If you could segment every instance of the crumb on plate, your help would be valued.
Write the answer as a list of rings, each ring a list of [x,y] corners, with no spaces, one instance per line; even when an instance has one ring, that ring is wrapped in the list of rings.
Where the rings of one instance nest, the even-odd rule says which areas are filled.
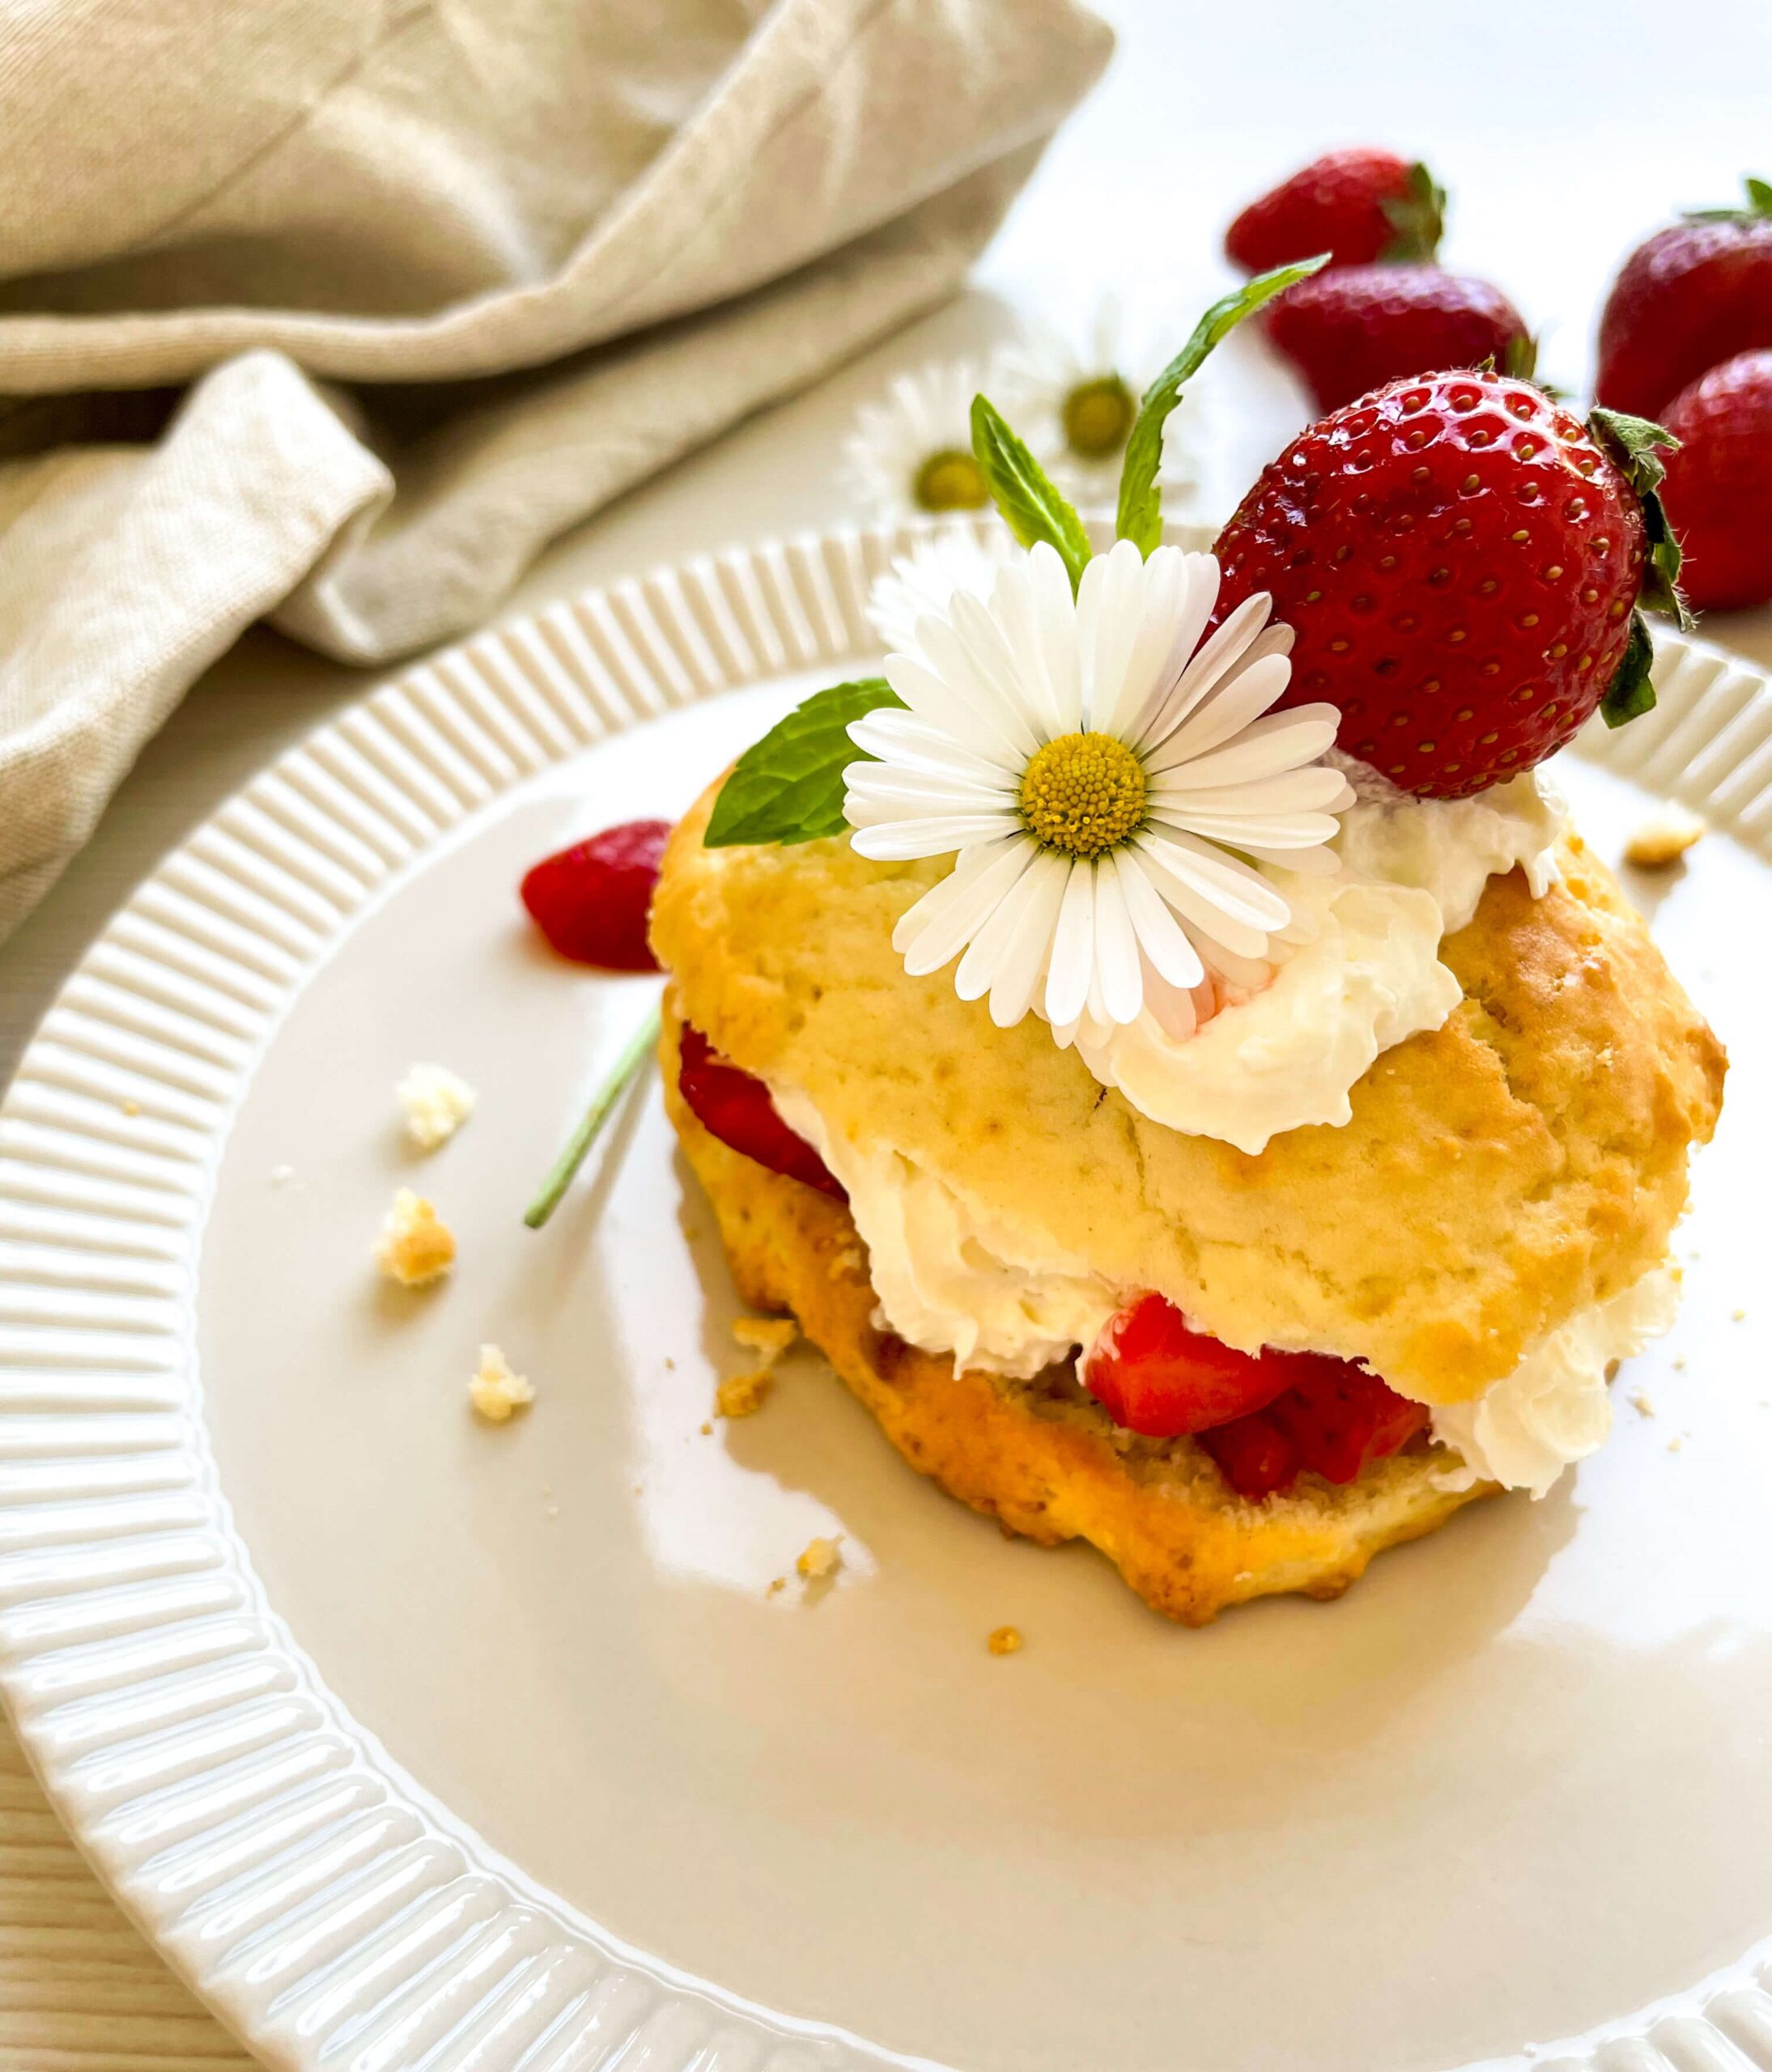
[[[992,1655],[1001,1656],[1011,1654],[1019,1651],[1023,1645],[1022,1637],[1018,1629],[1012,1625],[1005,1625],[992,1631],[988,1637],[987,1647]]]
[[[479,1365],[468,1383],[471,1407],[477,1416],[491,1423],[506,1423],[516,1412],[533,1402],[536,1391],[527,1378],[513,1371],[503,1349],[495,1344],[482,1344]],[[557,1514],[558,1505],[550,1507],[549,1515]]]
[[[748,1416],[759,1409],[772,1385],[772,1376],[767,1366],[721,1382],[717,1389],[716,1406],[718,1416],[729,1420]]]
[[[120,1102],[121,1112],[125,1116],[134,1118],[140,1115],[142,1111],[140,1102],[131,1098],[125,1098]]]
[[[1683,1448],[1683,1435],[1676,1435],[1668,1442],[1667,1450],[1670,1453],[1679,1453]]]
[[[1670,802],[1657,809],[1635,829],[1627,841],[1624,852],[1625,860],[1636,868],[1653,869],[1667,868],[1675,863],[1706,834],[1708,824],[1699,816],[1679,805]]]
[[[797,1559],[796,1568],[800,1576],[809,1580],[822,1579],[832,1574],[842,1562],[841,1550],[836,1540],[823,1537],[814,1537]]]
[[[786,1588],[786,1577],[778,1577],[770,1581],[766,1594],[771,1598],[778,1594]]]
[[[395,1089],[409,1140],[421,1150],[434,1150],[448,1140],[473,1112],[477,1101],[476,1089],[458,1075],[438,1063],[422,1062],[412,1064]]]
[[[434,1280],[450,1269],[457,1254],[454,1237],[439,1216],[432,1202],[403,1187],[398,1190],[384,1223],[375,1255],[376,1264],[385,1277],[405,1286],[419,1286]]]
[[[758,1318],[745,1316],[736,1318],[732,1324],[733,1336],[739,1344],[757,1353],[767,1366],[781,1356],[799,1335],[798,1326],[792,1318]]]
[[[280,1164],[273,1167],[269,1176],[270,1184],[274,1187],[284,1186],[295,1178],[294,1166],[286,1164]]]
[[[702,1436],[712,1436],[714,1428],[710,1420],[703,1422],[699,1429]]]
[[[1631,1399],[1633,1404],[1640,1415],[1646,1418],[1652,1418],[1655,1414],[1653,1403],[1646,1391],[1638,1391]]]
[[[1676,1372],[1684,1372],[1688,1363],[1685,1356],[1676,1356],[1671,1362],[1672,1369]]]
[[[1738,1323],[1745,1320],[1747,1314],[1745,1307],[1738,1307],[1732,1311],[1732,1321]]]

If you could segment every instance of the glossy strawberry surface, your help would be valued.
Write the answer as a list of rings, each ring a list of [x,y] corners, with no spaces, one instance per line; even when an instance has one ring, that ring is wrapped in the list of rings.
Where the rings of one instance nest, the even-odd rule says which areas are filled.
[[[1772,346],[1772,215],[1745,213],[1719,220],[1682,222],[1656,233],[1630,256],[1610,292],[1601,317],[1596,393],[1599,401],[1616,410],[1658,418],[1677,394],[1712,368],[1744,351]]]
[[[1599,704],[1623,657],[1643,573],[1646,533],[1636,495],[1582,424],[1532,384],[1489,372],[1451,373],[1394,382],[1313,425],[1266,469],[1216,543],[1224,574],[1216,611],[1221,620],[1247,596],[1264,590],[1297,635],[1286,705],[1328,701],[1341,711],[1339,745],[1412,792],[1443,798],[1468,796],[1532,766],[1567,741]]]
[[[1404,205],[1410,194],[1412,163],[1389,151],[1358,146],[1328,152],[1306,166],[1240,211],[1226,231],[1224,249],[1233,262],[1251,274],[1322,253],[1329,253],[1332,265],[1363,265],[1380,259],[1397,241],[1398,231],[1384,205]]]
[[[1525,322],[1506,297],[1488,282],[1425,265],[1374,265],[1348,267],[1318,274],[1286,291],[1265,312],[1265,325],[1273,342],[1298,368],[1320,410],[1332,410],[1394,378],[1494,361],[1499,366],[1528,345]]]
[[[1319,1356],[1265,1348],[1251,1357],[1190,1327],[1181,1311],[1162,1296],[1149,1293],[1109,1320],[1082,1364],[1081,1380],[1119,1424],[1146,1436],[1170,1437],[1200,1433],[1263,1407],[1289,1388],[1343,1364]]]
[[[722,1143],[771,1171],[799,1181],[841,1201],[847,1195],[813,1147],[782,1121],[765,1084],[714,1051],[702,1031],[686,1025],[679,1038],[679,1090],[686,1105],[708,1132]]]
[[[1662,499],[1685,552],[1681,577],[1690,602],[1701,609],[1747,609],[1772,600],[1772,349],[1741,354],[1714,368],[1681,393],[1666,412],[1666,427],[1682,444],[1669,458]]]
[[[521,901],[555,951],[572,961],[609,970],[644,972],[660,970],[648,940],[648,915],[672,823],[664,820],[640,820],[610,827],[543,860],[528,871],[521,885]]]

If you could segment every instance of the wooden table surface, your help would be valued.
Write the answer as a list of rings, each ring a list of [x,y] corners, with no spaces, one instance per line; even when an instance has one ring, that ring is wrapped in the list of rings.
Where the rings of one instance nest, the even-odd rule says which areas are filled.
[[[1579,389],[1587,372],[1593,312],[1617,257],[1673,207],[1732,198],[1743,170],[1772,173],[1763,121],[1765,81],[1772,70],[1772,16],[1758,0],[1693,0],[1672,30],[1658,0],[1496,0],[1479,23],[1464,9],[1412,10],[1407,39],[1396,36],[1393,0],[1348,0],[1332,11],[1300,0],[1256,0],[1213,13],[1167,0],[1095,0],[1120,30],[1122,47],[1107,80],[1060,139],[979,270],[979,288],[797,401],[755,420],[557,544],[529,574],[504,615],[515,616],[593,584],[726,543],[855,518],[832,474],[835,448],[856,405],[899,368],[988,344],[1026,310],[1063,318],[1110,284],[1132,299],[1197,309],[1221,285],[1212,253],[1227,214],[1268,177],[1331,143],[1373,139],[1423,151],[1455,193],[1449,264],[1494,274],[1545,335],[1547,376]],[[251,2061],[171,1974],[100,1887],[42,1796],[0,1718],[0,2067],[6,2072],[205,2072]],[[32,1029],[96,931],[154,863],[274,755],[383,678],[332,664],[257,630],[202,679],[124,784],[93,842],[0,955],[0,1085],[10,1074]],[[1772,609],[1707,624],[1705,633],[1772,667]],[[1264,425],[1219,456],[1231,489],[1274,443]],[[1486,66],[1500,53],[1530,68],[1532,91],[1504,91]]]

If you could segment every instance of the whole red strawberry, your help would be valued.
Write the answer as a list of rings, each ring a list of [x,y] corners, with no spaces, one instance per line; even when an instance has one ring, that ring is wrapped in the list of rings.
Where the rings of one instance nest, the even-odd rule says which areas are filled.
[[[1330,410],[1396,377],[1451,367],[1473,367],[1488,359],[1521,372],[1530,372],[1531,344],[1524,322],[1506,297],[1489,284],[1427,265],[1374,265],[1325,271],[1293,287],[1271,305],[1264,319],[1273,342],[1298,367],[1320,409]]]
[[[1423,261],[1433,259],[1442,231],[1445,196],[1426,167],[1376,148],[1353,148],[1331,151],[1313,161],[1239,213],[1226,232],[1225,251],[1232,261],[1251,274],[1321,253],[1329,253],[1331,266],[1362,265],[1375,261]]]
[[[1600,401],[1616,410],[1647,417],[1659,416],[1677,393],[1712,367],[1746,350],[1772,346],[1772,183],[1749,178],[1744,208],[1698,213],[1655,234],[1629,257],[1608,297],[1601,317],[1596,393]]]
[[[1567,741],[1603,700],[1614,724],[1649,707],[1648,641],[1634,613],[1647,586],[1654,601],[1676,604],[1678,557],[1654,496],[1661,428],[1598,411],[1591,431],[1528,382],[1489,372],[1444,372],[1397,381],[1333,413],[1298,438],[1264,473],[1218,539],[1221,619],[1250,594],[1265,590],[1296,634],[1287,705],[1325,700],[1341,708],[1340,745],[1413,792],[1443,798],[1470,795],[1534,765]]]
[[[1680,393],[1666,414],[1667,428],[1681,443],[1669,462],[1664,495],[1670,519],[1678,528],[1685,554],[1681,579],[1691,603],[1708,609],[1742,609],[1772,601],[1772,350],[1741,353],[1715,368]]]

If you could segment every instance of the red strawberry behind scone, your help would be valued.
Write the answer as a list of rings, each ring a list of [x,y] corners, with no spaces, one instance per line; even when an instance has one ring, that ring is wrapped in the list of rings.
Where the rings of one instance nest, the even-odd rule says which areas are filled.
[[[1296,631],[1289,704],[1329,701],[1342,711],[1338,744],[1411,792],[1443,798],[1465,796],[1528,769],[1565,744],[1601,703],[1615,725],[1651,706],[1648,639],[1636,609],[1646,601],[1678,611],[1678,554],[1655,495],[1668,434],[1643,421],[1596,410],[1589,427],[1525,380],[1479,370],[1401,379],[1337,410],[1303,433],[1264,471],[1216,543],[1223,571],[1219,618],[1258,590],[1272,593],[1275,615]]]
[[[1442,233],[1445,195],[1426,167],[1379,148],[1355,147],[1326,152],[1244,209],[1226,230],[1224,249],[1233,262],[1251,274],[1327,252],[1332,267],[1359,265],[1381,260],[1395,263],[1431,261]]]

